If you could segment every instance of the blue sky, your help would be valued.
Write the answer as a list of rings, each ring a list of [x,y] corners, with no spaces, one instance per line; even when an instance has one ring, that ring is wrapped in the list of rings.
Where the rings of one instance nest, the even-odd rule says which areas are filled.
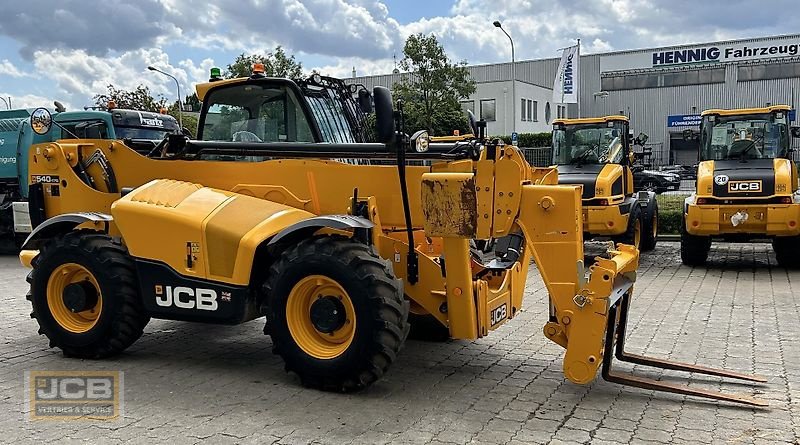
[[[767,8],[760,2],[740,0],[674,1],[636,0],[396,0],[218,0],[211,2],[195,0],[28,0],[24,2],[0,1],[0,96],[11,96],[15,107],[49,105],[57,99],[74,109],[90,103],[93,95],[104,92],[109,83],[128,90],[142,84],[172,100],[174,96],[174,82],[145,68],[152,64],[179,77],[183,90],[191,90],[194,84],[205,80],[212,65],[223,67],[241,53],[268,52],[279,44],[296,56],[307,70],[316,69],[327,75],[349,76],[354,66],[359,75],[391,72],[393,54],[401,58],[404,39],[412,33],[434,33],[453,59],[479,63],[506,61],[511,57],[507,38],[490,24],[498,18],[515,39],[518,59],[556,57],[557,49],[582,38],[584,53],[791,33],[800,31],[800,15],[796,11],[796,0],[772,0]]]

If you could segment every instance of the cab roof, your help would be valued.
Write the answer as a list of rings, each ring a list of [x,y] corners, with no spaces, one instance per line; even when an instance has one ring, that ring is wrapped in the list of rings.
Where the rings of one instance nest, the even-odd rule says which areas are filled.
[[[196,84],[196,90],[199,101],[204,101],[207,94],[210,89],[216,87],[224,85],[230,85],[245,82],[252,79],[248,77],[239,77],[241,78],[227,79],[223,79]],[[258,79],[271,79],[268,77],[262,77]],[[273,78],[276,79],[287,80],[282,78]]]
[[[560,118],[553,121],[553,124],[567,125],[590,124],[600,124],[615,121],[620,121],[629,122],[628,117],[623,115],[610,115],[608,116],[599,117],[583,118],[576,118],[570,119],[564,118]]]
[[[701,116],[713,115],[728,116],[746,115],[755,114],[765,114],[780,111],[790,111],[791,108],[787,105],[773,105],[773,106],[758,108],[725,109],[712,109],[706,110],[701,113]]]

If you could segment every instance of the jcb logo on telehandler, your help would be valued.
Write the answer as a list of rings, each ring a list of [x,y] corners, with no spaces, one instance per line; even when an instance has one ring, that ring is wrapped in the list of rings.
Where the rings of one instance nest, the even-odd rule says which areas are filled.
[[[732,193],[743,192],[760,192],[762,189],[762,180],[752,180],[750,181],[730,181],[728,184],[728,191]]]
[[[169,307],[173,306],[183,309],[196,309],[201,310],[214,311],[218,309],[217,292],[212,289],[205,289],[201,288],[195,289],[180,286],[178,287],[155,285],[156,305],[164,307]]]
[[[493,326],[497,324],[507,318],[507,306],[505,303],[490,311],[490,326]]]

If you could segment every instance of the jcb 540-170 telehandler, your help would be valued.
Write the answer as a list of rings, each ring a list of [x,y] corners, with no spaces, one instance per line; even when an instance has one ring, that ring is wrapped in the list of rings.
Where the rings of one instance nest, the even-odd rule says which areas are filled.
[[[37,224],[19,256],[31,268],[29,298],[41,333],[70,356],[99,359],[120,352],[138,339],[150,317],[232,325],[263,317],[275,351],[306,386],[345,392],[369,386],[386,372],[407,339],[409,310],[434,317],[457,340],[483,337],[520,313],[529,263],[534,260],[550,294],[550,318],[544,327],[545,336],[566,349],[562,372],[571,382],[591,383],[601,365],[607,381],[761,406],[762,401],[671,384],[612,371],[612,358],[666,368],[754,380],[760,378],[634,356],[623,351],[626,321],[639,256],[634,246],[620,245],[586,269],[583,263],[583,228],[579,187],[557,185],[555,170],[532,170],[516,148],[483,138],[485,126],[475,123],[476,140],[446,144],[430,143],[424,131],[410,138],[402,132],[402,110],[395,111],[387,88],[358,91],[359,108],[350,89],[340,82],[316,76],[305,83],[267,77],[256,71],[252,77],[210,82],[196,86],[203,105],[196,141],[177,135],[158,141],[121,141],[65,140],[32,148],[30,173],[41,179],[32,186],[32,220]],[[470,241],[505,237],[506,250],[489,262],[482,262],[470,251]],[[358,113],[374,105],[377,143],[362,142],[367,120]],[[32,116],[32,127],[42,132],[50,123],[45,109]],[[104,168],[84,171],[80,160],[102,155]],[[334,159],[380,159],[384,165],[351,165]],[[148,157],[127,145],[151,146]],[[429,165],[407,165],[408,159],[425,160]]]
[[[700,265],[706,262],[712,240],[742,242],[754,240],[772,240],[778,264],[785,266],[800,266],[800,197],[798,190],[798,169],[791,156],[791,136],[800,137],[800,128],[789,126],[789,107],[784,104],[762,108],[738,109],[716,109],[703,111],[700,129],[700,161],[697,172],[696,191],[685,200],[681,236],[681,258],[685,265]]]
[[[632,144],[643,144],[647,137],[642,134],[635,139],[629,129],[629,121],[626,116],[616,115],[596,118],[558,119],[553,122],[553,162],[558,170],[558,184],[582,185],[583,225],[586,238],[603,238],[634,245],[642,251],[649,251],[656,247],[658,207],[654,191],[634,191]]]

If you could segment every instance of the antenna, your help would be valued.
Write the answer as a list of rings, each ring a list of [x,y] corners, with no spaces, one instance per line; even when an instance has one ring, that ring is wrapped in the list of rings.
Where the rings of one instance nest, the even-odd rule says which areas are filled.
[[[394,68],[392,72],[393,74],[397,74],[400,72],[398,68],[397,69],[397,64],[396,53],[393,53],[393,56]]]

